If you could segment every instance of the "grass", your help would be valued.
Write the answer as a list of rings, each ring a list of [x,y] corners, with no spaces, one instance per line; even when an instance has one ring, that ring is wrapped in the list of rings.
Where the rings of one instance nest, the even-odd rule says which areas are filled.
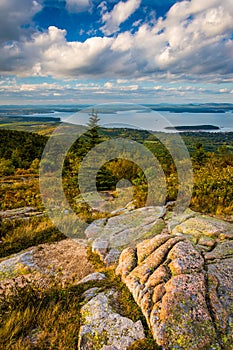
[[[1,342],[0,349],[8,350],[13,349],[23,350],[28,349],[76,349],[78,340],[78,331],[80,323],[81,287],[75,287],[67,286],[63,289],[58,281],[53,281],[45,288],[41,288],[40,284],[36,282],[29,282],[23,287],[13,286],[12,295],[2,295],[0,301],[0,336]]]
[[[31,175],[25,173],[25,177],[22,175],[11,176],[2,178],[0,184],[1,185],[0,190],[0,198],[1,196],[0,209],[1,211],[23,207],[27,206],[31,206],[35,207],[39,210],[43,208],[41,197],[39,190],[39,179],[35,177],[32,173]]]
[[[154,340],[151,334],[148,334],[146,338],[142,340],[138,340],[134,342],[129,346],[127,350],[154,350],[161,349]]]
[[[1,226],[0,231],[1,238],[0,249],[0,259],[14,253],[17,253],[24,249],[40,244],[45,243],[50,243],[62,240],[62,239],[66,238],[52,223],[47,217],[33,217],[27,220],[18,220],[4,221]]]
[[[77,349],[80,324],[80,310],[83,304],[83,292],[93,287],[98,287],[100,291],[104,291],[114,288],[117,292],[117,301],[114,306],[117,312],[123,316],[131,318],[134,322],[141,320],[145,329],[146,337],[144,340],[134,342],[128,349],[160,349],[157,345],[153,338],[140,309],[135,302],[131,294],[127,288],[121,281],[119,277],[115,275],[114,268],[104,268],[101,264],[97,255],[89,251],[88,255],[90,259],[94,264],[97,271],[104,272],[107,278],[101,281],[90,281],[84,284],[78,285],[72,285],[70,282],[63,286],[58,276],[51,279],[42,285],[37,281],[28,281],[23,277],[27,283],[20,286],[16,284],[12,286],[10,292],[5,290],[0,296],[0,337],[1,341],[0,350],[6,350],[57,349],[61,350],[72,349]]]

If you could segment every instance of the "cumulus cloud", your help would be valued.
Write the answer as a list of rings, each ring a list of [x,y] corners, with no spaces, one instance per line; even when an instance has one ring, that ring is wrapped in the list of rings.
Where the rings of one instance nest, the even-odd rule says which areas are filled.
[[[20,92],[39,92],[47,90],[52,90],[56,91],[59,90],[59,91],[64,89],[64,86],[62,86],[56,83],[46,83],[48,82],[33,84],[24,84],[26,83],[19,84],[18,85],[16,81],[14,83],[8,84],[4,84],[0,86],[0,91]],[[65,86],[68,87],[68,86],[69,85]]]
[[[206,84],[200,86],[199,82],[191,85],[172,83],[167,84],[161,81],[159,85],[154,85],[154,82],[145,84],[141,79],[133,79],[126,82],[120,82],[116,79],[96,81],[95,84],[89,80],[81,80],[77,83],[72,82],[52,81],[41,83],[36,78],[31,80],[31,83],[22,80],[12,79],[0,82],[0,92],[4,101],[29,103],[31,101],[54,103],[59,95],[59,102],[69,103],[77,103],[76,95],[80,103],[84,103],[96,101],[98,103],[115,100],[125,100],[127,103],[130,95],[131,100],[140,103],[168,101],[176,103],[182,102],[184,98],[188,101],[199,101],[207,98],[214,101],[229,101],[230,94],[232,94],[233,90],[223,86],[221,90],[218,86]]]
[[[0,48],[0,73],[4,74],[9,73],[21,75],[35,75],[74,78],[89,77],[94,78],[98,77],[115,78],[122,80],[128,78],[141,78],[148,77],[152,79],[160,77],[167,80],[176,78],[183,79],[203,79],[232,80],[233,64],[233,41],[231,35],[233,28],[233,5],[232,0],[193,0],[176,3],[170,10],[165,18],[158,19],[154,25],[141,24],[134,34],[128,31],[119,34],[115,37],[92,37],[83,42],[66,42],[66,31],[53,26],[49,27],[47,31],[33,34],[30,39],[6,44]],[[111,12],[117,14],[116,6],[122,6],[131,3],[130,11],[126,11],[128,16],[136,7],[135,2],[126,1],[117,3]],[[115,15],[118,21],[113,23],[118,26],[128,17],[124,14],[120,17]],[[106,20],[105,25],[112,22]]]
[[[92,0],[66,0],[66,4],[67,10],[73,13],[79,13],[84,12],[91,9],[92,5]]]
[[[51,25],[45,33],[36,33],[32,36],[32,40],[14,44],[6,45],[0,51],[0,67],[2,72],[10,72],[17,69],[17,73],[21,75],[51,75],[61,77],[74,77],[87,75],[98,76],[107,72],[117,70],[116,61],[120,64],[121,59],[120,55],[111,51],[111,46],[113,39],[96,37],[90,38],[84,42],[67,42],[65,37],[67,32]]]
[[[105,35],[110,35],[119,30],[121,24],[127,20],[140,6],[141,2],[141,0],[128,0],[125,2],[121,1],[115,5],[112,11],[110,12],[104,12],[102,16],[102,21],[104,25],[101,29]]]
[[[0,42],[11,40],[18,40],[22,34],[26,33],[21,26],[23,25],[30,24],[31,19],[37,12],[41,10],[41,5],[37,1],[27,0],[1,0],[0,3]]]

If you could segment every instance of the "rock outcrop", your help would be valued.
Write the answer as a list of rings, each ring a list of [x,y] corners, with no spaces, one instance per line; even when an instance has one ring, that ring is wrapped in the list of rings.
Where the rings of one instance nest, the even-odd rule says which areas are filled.
[[[223,349],[227,350],[233,348],[233,246],[232,236],[233,230],[232,224],[189,211],[183,215],[167,221],[171,233],[159,234],[152,238],[125,249],[121,254],[116,272],[121,275],[122,281],[126,284],[143,313],[157,343],[167,350],[174,349]]]
[[[87,275],[94,271],[92,264],[88,261],[86,253],[86,246],[76,242],[75,240],[67,239],[56,243],[48,244],[43,244],[39,246],[33,247],[21,252],[6,258],[0,259],[0,287],[4,288],[5,285],[10,286],[17,281],[19,284],[23,276],[30,280],[45,279],[56,276],[59,276],[62,282],[74,280],[72,279],[79,281]]]
[[[99,293],[93,288],[84,294],[86,295],[88,302],[81,308],[82,324],[80,329],[78,349],[81,350],[92,350],[96,349],[107,350],[107,349],[124,350],[136,340],[145,338],[143,326],[140,320],[134,323],[131,319],[122,316],[114,310],[115,291],[113,289],[105,292]]]
[[[13,220],[18,219],[16,220],[23,219],[28,219],[32,217],[38,216],[42,216],[45,214],[42,212],[37,210],[36,208],[32,207],[24,207],[20,208],[3,211],[0,211],[0,220]]]
[[[98,253],[106,266],[116,264],[116,272],[127,286],[143,313],[157,343],[165,350],[233,350],[233,224],[188,210],[181,215],[173,216],[167,207],[150,207],[120,212],[120,215],[95,221],[85,231],[86,237],[94,252]],[[41,245],[0,260],[0,287],[4,288],[4,282],[15,281],[22,274],[34,278],[38,275],[42,280],[57,273],[61,273],[63,281],[71,280],[74,275],[80,284],[86,285],[88,289],[83,294],[84,302],[81,308],[81,326],[79,336],[79,350],[121,350],[125,349],[136,340],[142,340],[145,336],[141,321],[134,322],[129,318],[122,316],[117,306],[117,290],[107,284],[107,288],[102,288],[107,279],[103,271],[96,273],[86,255],[86,246],[77,241],[68,239],[58,243]]]
[[[85,232],[88,241],[92,246],[93,252],[98,253],[108,266],[117,262],[119,257],[118,251],[127,246],[133,242],[139,241],[147,237],[161,232],[162,228],[165,226],[162,218],[165,213],[165,207],[146,207],[139,209],[128,211],[121,215],[117,215],[107,219],[102,219],[94,221],[91,225],[89,225]]]
[[[121,315],[121,311],[119,303],[119,291],[108,283],[108,278],[104,273],[97,272],[89,275],[82,279],[78,284],[88,288],[83,292],[82,297],[83,300],[80,312],[81,316],[81,324],[79,332],[78,350],[93,350],[97,349],[102,350],[125,350],[136,340],[141,340],[145,338],[144,329],[141,321],[139,320],[135,322],[129,318]],[[106,288],[106,281],[108,285]]]

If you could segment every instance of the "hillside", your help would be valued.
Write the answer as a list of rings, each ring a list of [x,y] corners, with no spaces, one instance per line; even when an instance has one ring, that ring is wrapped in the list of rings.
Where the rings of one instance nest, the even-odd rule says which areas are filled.
[[[189,209],[181,213],[174,212],[179,185],[175,163],[171,155],[159,139],[160,135],[129,129],[113,129],[99,129],[97,134],[86,133],[72,145],[65,158],[63,170],[63,187],[70,206],[79,220],[85,220],[85,227],[78,226],[67,235],[56,223],[56,218],[61,218],[64,225],[70,227],[71,211],[57,206],[51,179],[56,158],[42,162],[47,183],[46,192],[56,206],[49,211],[42,201],[39,185],[39,174],[40,160],[48,137],[34,133],[11,130],[0,130],[1,139],[0,152],[1,171],[0,244],[0,349],[53,349],[150,350],[161,349],[172,350],[179,346],[182,350],[229,349],[233,346],[231,319],[233,315],[232,305],[233,239],[233,217],[233,140],[232,133],[184,133],[183,138],[190,152],[194,176],[194,185]],[[102,199],[98,202],[92,192],[87,193],[88,206],[83,198],[78,185],[79,167],[92,145],[94,137],[96,143],[121,137],[136,141],[148,149],[159,161],[166,177],[167,190],[165,203],[160,206],[145,206],[148,189],[147,180],[139,167],[123,158],[110,160],[100,168],[96,178],[98,191]],[[126,183],[121,189],[115,186],[123,177],[133,183],[133,189]],[[165,140],[176,149],[175,137],[168,133]],[[111,209],[117,199],[118,210]],[[129,202],[124,203],[124,197],[129,198]]]

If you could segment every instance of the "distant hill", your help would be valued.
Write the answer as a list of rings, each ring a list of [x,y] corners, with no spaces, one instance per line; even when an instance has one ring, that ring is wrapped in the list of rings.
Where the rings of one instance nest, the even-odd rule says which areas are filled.
[[[175,105],[169,104],[162,104],[154,105],[155,104],[147,105],[146,106],[153,110],[158,111],[166,111],[174,113],[218,113],[233,112],[233,104],[227,103],[217,104],[219,103],[208,103],[204,104],[173,104]]]

